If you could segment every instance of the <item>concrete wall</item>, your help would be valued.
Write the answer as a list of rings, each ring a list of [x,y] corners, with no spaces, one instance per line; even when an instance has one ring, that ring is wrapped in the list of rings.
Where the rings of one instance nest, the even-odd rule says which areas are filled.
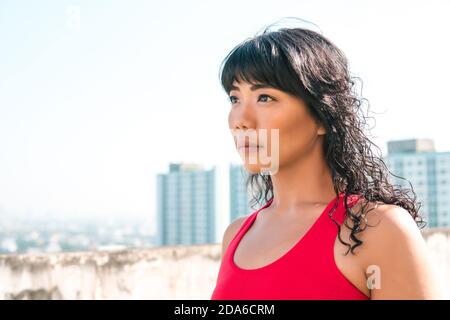
[[[109,252],[108,251],[44,254],[8,255],[0,255],[0,299],[209,299],[213,289],[219,266],[220,254],[220,245],[158,247],[150,249],[137,249]]]
[[[206,245],[160,247],[148,249],[134,249],[119,251],[107,251],[45,254],[0,255],[0,299],[209,299],[215,284],[220,262],[221,244]],[[423,234],[428,245],[440,276],[441,282],[448,298],[450,297],[450,228],[430,231],[424,229]]]

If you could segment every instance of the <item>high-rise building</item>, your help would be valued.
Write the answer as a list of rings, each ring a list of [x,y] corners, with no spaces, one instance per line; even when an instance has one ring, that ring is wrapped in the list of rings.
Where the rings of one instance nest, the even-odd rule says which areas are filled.
[[[216,241],[215,228],[216,209],[215,204],[215,167],[206,171],[202,166],[197,164],[177,163],[171,163],[169,166],[169,173],[157,174],[157,217],[158,221],[157,234],[157,244],[162,246],[165,245],[184,245],[212,243]]]
[[[230,223],[234,220],[239,217],[247,215],[253,212],[255,210],[250,208],[249,203],[250,198],[249,193],[246,188],[246,181],[248,174],[242,165],[236,164],[230,164],[229,171],[229,175],[230,181],[229,185],[230,189]]]
[[[450,226],[450,152],[436,152],[433,141],[429,139],[411,139],[407,140],[388,141],[388,155],[383,159],[391,172],[410,181],[417,196],[417,200],[421,202],[422,206],[420,212],[427,222],[427,227],[437,227]],[[408,181],[389,175],[391,183],[398,185],[409,187]]]

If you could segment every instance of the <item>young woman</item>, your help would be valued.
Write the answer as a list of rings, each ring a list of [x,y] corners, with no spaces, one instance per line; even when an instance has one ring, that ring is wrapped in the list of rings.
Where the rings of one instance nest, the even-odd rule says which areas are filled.
[[[278,141],[258,139],[255,143],[246,139],[242,145],[235,141],[240,152],[246,155],[244,165],[249,174],[246,186],[251,186],[255,203],[266,202],[259,210],[233,221],[223,234],[221,266],[211,299],[442,299],[441,293],[425,242],[420,232],[423,221],[419,214],[414,191],[393,185],[388,180],[389,171],[381,157],[373,153],[371,146],[375,146],[364,133],[365,118],[361,110],[362,100],[354,91],[355,79],[350,76],[346,56],[331,41],[317,32],[300,28],[282,28],[276,31],[266,31],[241,43],[226,56],[221,74],[221,82],[230,99],[229,128],[235,131],[278,130]],[[248,155],[265,150],[273,150],[274,143],[277,151],[277,170],[269,174],[261,174],[263,167],[260,161],[250,162]]]

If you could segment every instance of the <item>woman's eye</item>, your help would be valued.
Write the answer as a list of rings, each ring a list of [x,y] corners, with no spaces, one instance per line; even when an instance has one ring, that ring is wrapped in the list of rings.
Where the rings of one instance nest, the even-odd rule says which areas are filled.
[[[270,96],[263,94],[259,96],[259,98],[264,97],[266,97],[273,100]],[[266,100],[266,102],[267,102],[267,101]]]
[[[272,100],[274,100],[273,98],[267,95],[263,94],[258,97],[258,102],[260,99],[261,98],[268,98]],[[231,103],[233,104],[234,99],[238,99],[234,96],[230,96],[229,98]],[[262,101],[265,102],[269,102],[267,101]]]

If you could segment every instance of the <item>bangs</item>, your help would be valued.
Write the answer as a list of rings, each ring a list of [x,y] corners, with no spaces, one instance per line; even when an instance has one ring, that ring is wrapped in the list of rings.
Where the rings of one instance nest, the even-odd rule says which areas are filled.
[[[245,82],[249,84],[261,84],[268,85],[279,90],[295,94],[298,94],[300,81],[290,65],[282,49],[270,36],[266,34],[243,42],[233,49],[225,59],[222,71],[220,77],[222,86],[228,95],[232,89],[234,80],[238,83]]]

